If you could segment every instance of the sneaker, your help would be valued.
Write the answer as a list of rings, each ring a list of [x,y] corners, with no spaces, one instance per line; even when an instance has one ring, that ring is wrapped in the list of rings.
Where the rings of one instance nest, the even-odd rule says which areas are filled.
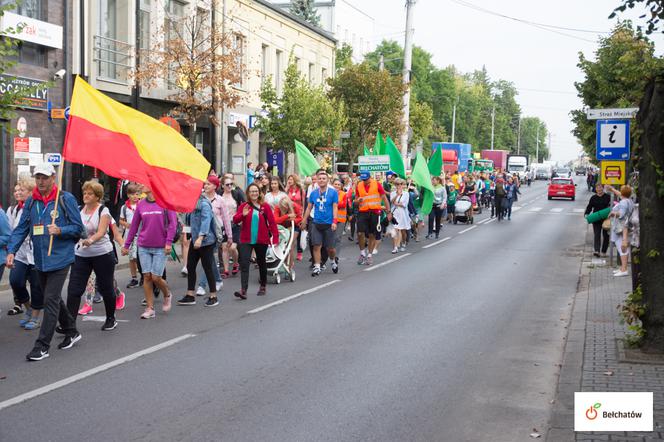
[[[331,267],[334,274],[337,274],[339,269],[338,262],[338,257],[335,257],[335,260],[332,262]]]
[[[364,255],[360,254],[359,259],[358,257],[357,264],[360,265],[364,265],[365,263],[366,257]]]
[[[148,319],[155,318],[155,313],[154,309],[150,308],[146,308],[143,313],[140,317],[142,319]]]
[[[321,271],[325,271],[327,267],[326,268],[326,264],[324,264],[320,266]]]
[[[297,261],[302,261],[302,252],[298,252],[297,255]]]
[[[48,349],[43,349],[37,346],[36,345],[25,358],[29,361],[39,361],[49,357],[49,353]]]
[[[7,314],[10,316],[18,315],[24,312],[24,311],[21,305],[16,304],[9,310],[8,310]]]
[[[95,292],[95,294],[93,298],[93,303],[97,304],[102,302],[104,300],[99,292]]]
[[[372,255],[377,255],[378,251],[377,248],[373,250]]]
[[[181,275],[184,277],[188,276],[188,271],[185,265],[181,270]]]
[[[168,296],[164,296],[163,301],[162,308],[162,312],[167,313],[171,310],[172,304],[172,293],[171,294],[170,292]]]
[[[32,312],[29,310],[24,313],[24,316],[19,322],[20,327],[24,327],[32,318]]]
[[[629,276],[629,272],[627,271],[619,271],[613,274],[615,275],[612,276],[618,277],[622,277]]]
[[[600,253],[598,252],[593,252],[593,256],[596,257],[600,258],[598,257],[600,257]]]
[[[196,300],[194,296],[188,295],[186,295],[177,301],[178,306],[179,305],[184,305],[182,306],[190,305],[194,305],[196,304]]]
[[[125,294],[124,292],[120,292],[116,297],[116,310],[123,310],[125,307]]]
[[[153,293],[155,298],[157,298],[161,292],[160,291],[159,287],[157,285],[153,285]]]
[[[199,296],[204,296],[206,294],[206,290],[203,287],[199,286],[196,291],[196,295]]]
[[[402,245],[399,249],[399,251],[404,252],[406,251],[406,246],[404,246]]]
[[[132,278],[126,287],[128,289],[135,288],[139,286],[139,282],[136,278]]]
[[[24,326],[23,328],[26,330],[32,330],[36,329],[40,327],[40,323],[39,319],[35,318],[31,318]]]
[[[72,336],[66,336],[64,339],[58,346],[59,349],[69,349],[73,347],[75,343],[76,343],[81,340],[82,337],[80,333],[76,332],[76,334]]]
[[[266,294],[266,286],[262,285],[259,288],[258,293],[257,291],[257,296],[265,296]]]
[[[321,268],[317,266],[315,266],[312,271],[311,275],[312,277],[316,277],[320,275],[321,273]]]
[[[143,306],[147,306],[147,302],[145,298],[143,298],[142,302],[141,300],[141,305]]]
[[[230,277],[231,275],[229,271],[224,271],[221,275],[222,279],[226,279]]]
[[[213,297],[209,297],[207,298],[205,303],[204,304],[205,307],[214,307],[219,305],[219,302],[217,297],[215,296]]]
[[[239,271],[239,265],[238,263],[234,263],[232,269],[231,273],[232,275],[236,275]]]
[[[372,256],[367,256],[365,260],[365,265],[369,266],[373,264],[373,260]]]
[[[397,254],[398,252],[398,248],[396,247],[394,248],[393,249],[391,253],[393,254]]]
[[[112,330],[116,328],[118,323],[117,322],[114,318],[107,318],[104,324],[101,329],[103,331],[108,331]]]
[[[87,315],[91,313],[92,313],[93,309],[92,310],[92,305],[86,303],[79,309],[78,314],[81,315]]]
[[[223,281],[220,281],[216,283],[216,291],[218,292],[222,290],[223,286]]]
[[[239,291],[234,292],[234,296],[240,299],[245,300],[247,299],[246,292],[246,290],[242,289]]]
[[[65,332],[63,328],[59,325],[57,327],[56,325],[55,331],[56,333],[61,334],[65,334]]]

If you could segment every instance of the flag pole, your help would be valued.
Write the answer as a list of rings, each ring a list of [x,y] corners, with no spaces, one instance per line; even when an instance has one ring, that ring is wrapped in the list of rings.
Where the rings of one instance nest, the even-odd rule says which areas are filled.
[[[57,188],[56,195],[55,205],[54,210],[51,215],[52,219],[52,225],[55,224],[55,221],[58,215],[58,207],[60,198],[60,193],[62,185],[62,180],[64,165],[64,159],[62,163],[58,168]],[[51,253],[53,244],[54,236],[50,235],[49,245],[48,250],[47,256],[51,256]]]

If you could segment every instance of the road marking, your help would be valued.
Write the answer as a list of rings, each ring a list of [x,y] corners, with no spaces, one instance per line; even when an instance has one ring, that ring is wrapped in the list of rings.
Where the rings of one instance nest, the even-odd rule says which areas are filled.
[[[488,222],[490,218],[485,218],[487,219],[484,219],[476,223],[476,224],[480,225],[478,224],[483,224],[487,222],[487,220]]]
[[[82,319],[83,322],[89,322],[87,321],[96,322],[105,322],[106,320],[106,316],[96,316],[84,315]],[[129,322],[129,320],[116,319],[117,322]]]
[[[440,240],[422,247],[424,249],[426,249],[435,246],[444,242],[451,239],[451,237],[447,237]]]
[[[466,232],[474,229],[478,227],[479,226],[475,225],[471,227],[470,227],[459,232],[458,233],[458,234],[462,234]]]
[[[391,259],[384,262],[370,267],[364,270],[366,272],[372,271],[383,266],[390,264],[401,259],[405,258],[410,255],[412,254],[410,253],[406,253]]]
[[[338,279],[331,281],[309,289],[303,291],[271,303],[249,311],[248,310],[247,314],[254,314],[268,309],[275,306],[285,303],[300,297],[307,294],[312,293],[316,291],[332,285],[342,280]]]
[[[485,224],[488,224],[497,220],[497,218],[492,218],[488,220]]]
[[[577,213],[584,213],[586,209],[576,208],[572,210],[574,211],[572,212]]]
[[[534,207],[529,210],[531,212],[538,212],[542,210],[542,207]]]
[[[563,211],[565,209],[561,208],[553,208],[549,211],[555,213],[559,213]]]
[[[512,208],[512,212],[514,212],[519,210],[523,207],[519,206],[515,206]]]
[[[9,407],[48,393],[55,390],[105,371],[128,362],[158,351],[174,345],[180,342],[195,336],[195,334],[186,334],[164,342],[110,362],[85,371],[45,386],[20,395],[2,402],[0,402],[0,411]]]

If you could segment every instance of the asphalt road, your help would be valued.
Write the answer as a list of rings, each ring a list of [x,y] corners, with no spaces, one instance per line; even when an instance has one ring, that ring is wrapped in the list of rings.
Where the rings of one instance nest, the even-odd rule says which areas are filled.
[[[511,221],[488,221],[486,212],[476,217],[474,226],[446,225],[438,243],[432,240],[410,245],[408,252],[392,256],[384,245],[373,267],[356,266],[357,249],[350,241],[343,245],[341,273],[311,278],[302,264],[296,282],[269,286],[266,298],[254,297],[257,286],[253,272],[248,301],[232,300],[232,293],[239,285],[238,277],[227,280],[220,308],[192,307],[175,306],[169,315],[159,314],[155,320],[139,320],[141,290],[128,290],[127,309],[118,314],[119,328],[111,332],[100,332],[101,322],[79,322],[83,339],[74,349],[61,351],[53,345],[50,358],[34,364],[24,361],[36,334],[19,329],[14,319],[3,314],[0,320],[0,441],[164,440],[295,441],[395,440],[450,441],[527,441],[534,429],[545,434],[562,354],[570,304],[576,288],[585,228],[581,212],[589,195],[580,179],[577,201],[547,201],[544,182],[525,189]],[[173,264],[170,269],[174,291],[181,295],[185,284]],[[3,312],[11,305],[8,292],[0,295]],[[101,303],[92,315],[104,315]]]

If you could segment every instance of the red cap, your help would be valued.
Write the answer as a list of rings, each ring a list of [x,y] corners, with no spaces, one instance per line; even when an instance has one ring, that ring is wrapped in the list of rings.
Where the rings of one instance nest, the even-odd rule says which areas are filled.
[[[220,180],[218,176],[214,175],[210,175],[207,179],[211,184],[215,185],[216,188],[219,188],[220,184]]]

